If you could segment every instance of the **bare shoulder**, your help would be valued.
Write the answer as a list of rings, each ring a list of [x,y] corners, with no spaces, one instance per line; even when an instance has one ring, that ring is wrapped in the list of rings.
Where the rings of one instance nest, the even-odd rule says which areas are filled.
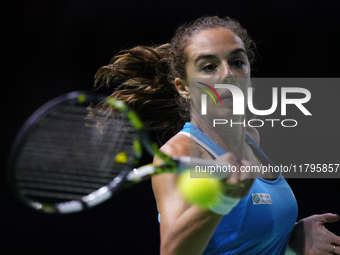
[[[257,145],[260,145],[260,135],[257,129],[253,127],[249,126],[246,126],[246,133],[255,141]]]
[[[171,156],[189,156],[190,154],[190,138],[185,135],[182,134],[178,134],[174,136],[161,147],[160,150],[164,153]]]
[[[197,156],[201,154],[198,150],[197,144],[191,140],[188,136],[182,134],[178,134],[174,136],[161,147],[160,150],[161,151],[166,154],[170,156],[190,156],[199,157]],[[156,159],[155,157],[154,162],[155,163],[159,162],[157,158]]]
[[[160,148],[160,151],[170,156],[193,156],[197,157],[200,153],[197,147],[194,143],[191,143],[191,139],[187,136],[182,134],[178,134],[173,137]],[[156,175],[152,177],[152,184],[156,199],[162,197],[166,194],[172,196],[173,192],[176,188],[177,180],[178,176],[176,174],[168,173]],[[156,164],[162,162],[160,158],[155,157],[153,162]]]
[[[172,156],[190,156],[190,138],[184,135],[178,134],[173,137],[162,146],[159,150],[167,155]],[[160,189],[163,194],[165,189],[171,191],[174,187],[177,182],[177,175],[169,173],[165,174],[156,175],[152,177],[152,183],[155,195],[157,200],[157,194]],[[155,157],[153,163],[158,164],[162,162],[159,158]]]

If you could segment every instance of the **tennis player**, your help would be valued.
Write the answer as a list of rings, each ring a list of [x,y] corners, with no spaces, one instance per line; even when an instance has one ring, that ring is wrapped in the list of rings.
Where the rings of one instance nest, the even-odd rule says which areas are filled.
[[[190,81],[197,78],[208,79],[217,79],[221,83],[237,85],[245,95],[250,84],[251,64],[254,60],[254,51],[255,45],[244,28],[236,21],[230,18],[203,17],[178,28],[170,43],[156,47],[135,47],[114,57],[109,65],[100,68],[96,75],[96,84],[114,86],[121,84],[111,96],[122,100],[135,109],[150,130],[157,130],[165,136],[171,132],[172,136],[160,149],[168,155],[196,156],[203,158],[225,160],[240,169],[245,166],[259,166],[263,164],[273,164],[259,147],[260,137],[255,128],[240,125],[212,128],[208,118],[221,118],[241,122],[246,117],[232,115],[232,99],[228,93],[219,93],[224,106],[209,112],[204,120],[197,106],[198,99],[190,85]],[[297,222],[297,202],[290,187],[281,174],[273,175],[255,176],[248,173],[236,172],[222,182],[227,191],[221,197],[221,203],[209,207],[209,210],[203,210],[196,206],[188,204],[183,198],[177,187],[178,176],[174,174],[161,174],[153,177],[152,184],[160,216],[161,254],[229,254],[251,255],[318,254],[340,254],[340,238],[327,230],[323,224],[337,221],[340,217],[331,213],[310,216]],[[160,161],[155,157],[155,163]]]

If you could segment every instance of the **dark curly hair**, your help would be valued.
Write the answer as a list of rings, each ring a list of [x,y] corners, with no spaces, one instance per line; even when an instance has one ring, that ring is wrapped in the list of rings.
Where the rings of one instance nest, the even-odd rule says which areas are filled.
[[[175,78],[186,79],[186,71],[185,67],[187,60],[185,49],[190,43],[192,36],[203,30],[221,27],[231,30],[239,37],[243,40],[249,62],[253,64],[255,57],[255,44],[246,31],[238,21],[228,17],[222,18],[215,16],[203,17],[189,23],[181,25],[176,31],[170,43],[159,46],[153,47],[138,46],[121,52],[111,59],[110,64],[100,68],[95,75],[95,87],[107,86],[115,88],[114,92],[111,97],[118,98],[134,109],[138,114],[147,129],[152,130],[161,130],[164,134],[170,132],[173,134],[177,133],[190,118],[190,105],[184,98],[180,96],[174,84]],[[103,103],[99,108],[107,108],[108,106]]]

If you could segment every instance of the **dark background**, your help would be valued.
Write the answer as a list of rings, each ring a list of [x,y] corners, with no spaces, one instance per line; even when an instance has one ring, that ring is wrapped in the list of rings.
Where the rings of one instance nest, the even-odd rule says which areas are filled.
[[[133,46],[167,43],[179,23],[207,15],[231,16],[240,21],[248,30],[257,44],[260,57],[253,67],[255,77],[339,77],[339,35],[340,23],[337,9],[331,1],[313,1],[309,0],[281,1],[264,0],[252,1],[149,1],[79,0],[57,1],[29,0],[16,2],[14,7],[2,2],[2,41],[1,133],[0,232],[0,250],[6,250],[10,253],[32,253],[66,254],[70,251],[75,253],[148,254],[158,254],[159,245],[157,213],[150,183],[144,183],[94,209],[80,214],[61,216],[45,215],[29,209],[17,202],[10,192],[5,179],[5,163],[11,143],[22,124],[40,105],[57,96],[75,90],[92,90],[93,77],[98,68],[108,63],[111,57],[119,51]],[[285,164],[316,163],[340,163],[337,155],[339,138],[338,131],[338,96],[340,88],[320,85],[312,96],[311,107],[315,122],[290,131],[279,129],[260,130],[262,137],[261,146],[273,161]],[[299,204],[299,219],[313,214],[327,212],[340,213],[338,202],[340,197],[338,190],[339,179],[289,179]],[[327,227],[340,236],[339,222]]]

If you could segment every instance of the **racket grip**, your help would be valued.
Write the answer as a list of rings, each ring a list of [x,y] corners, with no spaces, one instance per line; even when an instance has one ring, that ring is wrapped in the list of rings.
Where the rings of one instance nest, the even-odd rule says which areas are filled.
[[[127,174],[126,179],[129,181],[133,181],[138,182],[145,178],[147,176],[149,176],[156,172],[156,168],[153,164],[149,164],[138,168],[134,168],[132,171]]]

